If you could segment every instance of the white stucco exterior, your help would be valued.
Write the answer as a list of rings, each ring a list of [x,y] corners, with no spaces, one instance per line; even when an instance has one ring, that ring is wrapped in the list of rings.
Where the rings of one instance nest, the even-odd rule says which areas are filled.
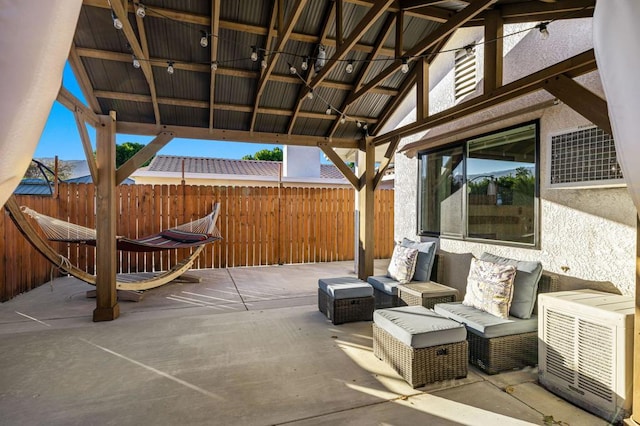
[[[442,278],[443,283],[459,287],[464,285],[468,271],[468,261],[471,255],[479,256],[484,251],[508,257],[526,260],[541,260],[545,270],[557,273],[560,277],[561,288],[594,287],[612,290],[612,285],[624,294],[633,294],[635,289],[636,231],[636,210],[626,188],[560,189],[551,188],[549,183],[548,156],[551,135],[594,125],[565,105],[548,106],[552,96],[545,92],[538,92],[428,131],[424,137],[430,148],[537,119],[540,124],[540,160],[539,245],[535,249],[466,241],[442,237],[439,242],[441,252],[445,257],[445,272]],[[540,40],[536,29],[522,38],[505,57],[504,83],[509,82],[592,48],[590,18],[572,21],[556,22],[549,26],[551,36],[546,40]],[[405,237],[417,238],[417,205],[418,159],[398,152],[395,159],[395,240]],[[453,71],[446,73],[440,68],[438,81],[430,88],[430,113],[453,106]],[[591,73],[576,79],[579,83],[604,98],[598,74]],[[419,139],[423,135],[415,135],[401,140],[400,149]],[[521,109],[530,108],[520,115],[503,120],[494,119]],[[405,116],[399,127],[415,120],[415,110]],[[450,54],[450,63],[438,66],[453,70],[453,58]],[[482,60],[481,46],[478,46],[478,59]],[[483,89],[479,81],[477,94]],[[482,76],[482,63],[477,74]],[[455,133],[456,128],[467,131]],[[483,121],[486,125],[473,126]],[[544,103],[544,108],[534,109]]]

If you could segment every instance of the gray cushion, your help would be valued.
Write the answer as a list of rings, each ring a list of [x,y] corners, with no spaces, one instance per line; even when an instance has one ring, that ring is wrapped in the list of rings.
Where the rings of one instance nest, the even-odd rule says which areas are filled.
[[[410,248],[417,249],[419,253],[413,278],[414,281],[430,281],[431,272],[434,262],[436,250],[436,242],[417,242],[404,238],[401,243],[402,246]]]
[[[398,292],[397,285],[398,287],[399,282],[389,277],[385,276],[371,276],[367,278],[367,282],[373,286],[376,289],[387,294],[397,296]]]
[[[339,278],[319,279],[318,284],[320,289],[326,293],[331,297],[335,299],[357,298],[373,296],[373,289],[370,284],[353,277],[343,277]]]
[[[466,306],[458,302],[436,304],[434,307],[435,312],[441,315],[466,325],[468,329],[485,338],[491,338],[538,331],[538,321],[537,316],[533,316],[529,319],[522,319],[511,316],[507,319],[503,319],[469,306]]]
[[[466,340],[466,329],[462,324],[438,315],[433,311],[421,306],[407,306],[403,307],[375,310],[373,319],[375,324],[406,345],[415,348],[422,348],[460,342]]]
[[[520,261],[495,255],[488,253],[483,253],[480,258],[481,260],[504,265],[511,265],[515,266],[517,270],[513,285],[514,292],[509,314],[515,317],[525,319],[531,318],[535,304],[537,295],[538,283],[542,274],[542,263],[535,261]]]

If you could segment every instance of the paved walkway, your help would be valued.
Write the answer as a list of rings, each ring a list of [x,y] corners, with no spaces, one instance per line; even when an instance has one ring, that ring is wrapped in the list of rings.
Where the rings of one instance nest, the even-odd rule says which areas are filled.
[[[317,309],[317,278],[352,274],[353,262],[193,271],[204,279],[200,284],[172,284],[147,292],[141,302],[120,302],[121,317],[113,322],[93,323],[91,319],[95,301],[84,296],[91,287],[72,278],[62,278],[0,305],[0,424],[15,425],[178,425],[375,425],[498,425],[603,425],[608,424],[543,390],[536,382],[536,369],[489,376],[471,368],[467,378],[412,389],[392,369],[372,355],[371,323],[361,322],[333,326]],[[376,263],[378,271],[384,271],[386,264]]]

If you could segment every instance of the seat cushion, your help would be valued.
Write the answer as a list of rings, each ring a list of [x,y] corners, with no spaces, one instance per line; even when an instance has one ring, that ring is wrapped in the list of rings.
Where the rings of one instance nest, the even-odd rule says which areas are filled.
[[[413,277],[413,281],[429,281],[434,262],[436,250],[436,242],[417,242],[404,238],[401,243],[402,246],[419,250],[418,251],[418,255],[415,270]]]
[[[357,298],[373,296],[373,289],[371,285],[354,277],[343,277],[337,278],[319,279],[318,284],[320,289],[326,293],[331,297],[335,299]]]
[[[397,296],[398,292],[397,285],[398,287],[399,282],[387,276],[371,276],[367,278],[367,282],[373,286],[373,288],[390,295]]]
[[[508,319],[513,293],[513,283],[516,273],[516,268],[511,265],[502,265],[484,261],[473,258],[471,262],[463,304],[469,306],[479,309],[504,319]]]
[[[433,311],[441,315],[466,325],[469,330],[482,337],[487,338],[491,338],[524,333],[535,332],[538,328],[538,320],[536,315],[528,319],[522,319],[511,316],[507,319],[502,319],[488,313],[469,306],[466,306],[459,302],[436,304]]]
[[[510,315],[524,319],[530,318],[534,309],[539,281],[542,274],[542,263],[535,261],[520,261],[495,255],[488,253],[483,253],[480,258],[482,260],[500,264],[513,265],[517,270],[514,282],[514,292],[510,310]]]
[[[397,244],[394,248],[391,260],[388,267],[387,276],[401,283],[407,283],[412,280],[415,270],[418,254],[418,250],[401,246]]]
[[[439,315],[433,311],[422,306],[407,306],[401,307],[375,310],[373,319],[375,324],[386,331],[396,339],[408,346],[415,348],[422,348],[460,342],[466,340],[466,328],[461,324]]]

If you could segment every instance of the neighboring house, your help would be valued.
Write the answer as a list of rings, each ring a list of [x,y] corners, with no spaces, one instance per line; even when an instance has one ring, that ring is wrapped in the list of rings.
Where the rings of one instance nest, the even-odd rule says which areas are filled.
[[[352,188],[348,181],[334,165],[320,164],[319,153],[316,161],[297,161],[298,165],[303,165],[297,171],[286,165],[286,155],[284,162],[276,161],[245,160],[158,155],[153,159],[149,166],[138,169],[131,176],[137,184],[179,184],[183,181],[189,185],[206,185],[270,187],[281,185],[285,187],[339,187]]]
[[[52,195],[54,191],[54,184],[43,179],[38,179],[30,178],[28,179],[23,179],[14,192],[15,195],[35,195],[48,196]],[[85,184],[92,183],[92,179],[90,175],[87,175],[62,181],[62,183],[73,184]],[[127,185],[136,183],[131,179],[127,178],[121,183]]]
[[[612,138],[569,107],[555,100],[548,92],[542,90],[402,139],[395,160],[395,240],[410,237],[438,240],[441,251],[463,256],[478,255],[485,251],[512,258],[542,261],[545,270],[558,273],[564,288],[587,286],[614,286],[624,294],[634,294],[636,274],[636,209],[624,185]],[[549,26],[550,36],[542,40],[537,29],[504,39],[504,84],[592,48],[591,18],[554,22]],[[430,68],[430,114],[482,94],[483,58],[483,32],[471,28],[458,31],[443,50],[475,44],[475,49],[439,55]],[[416,120],[415,97],[409,97],[389,127],[400,127]],[[593,72],[576,79],[578,83],[604,99],[598,72]],[[443,282],[466,280],[464,268],[446,268],[450,274]],[[506,25],[505,35],[519,29]]]

